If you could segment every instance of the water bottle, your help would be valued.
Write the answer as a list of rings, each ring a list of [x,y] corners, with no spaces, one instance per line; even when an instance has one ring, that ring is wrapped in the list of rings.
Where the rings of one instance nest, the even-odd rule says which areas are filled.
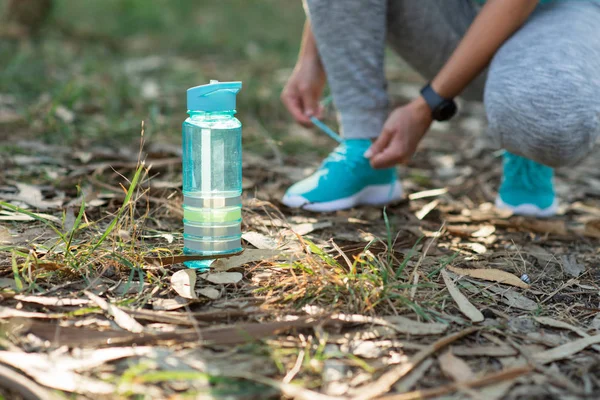
[[[183,190],[184,254],[199,255],[215,255],[234,254],[242,251],[241,240],[242,151],[241,122],[235,117],[236,109],[236,96],[241,87],[241,82],[220,82],[212,80],[207,84],[187,89],[187,106],[189,116],[183,124]],[[185,266],[207,271],[212,261],[186,261]]]

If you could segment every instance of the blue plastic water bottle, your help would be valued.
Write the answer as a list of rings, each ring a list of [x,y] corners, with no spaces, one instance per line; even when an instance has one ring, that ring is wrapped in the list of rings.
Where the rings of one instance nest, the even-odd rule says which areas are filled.
[[[189,116],[183,124],[183,169],[184,253],[198,255],[219,255],[242,252],[241,239],[242,150],[241,123],[234,115],[236,111],[236,96],[241,87],[241,82],[225,82],[211,81],[210,84],[194,87],[187,90],[187,106]],[[211,261],[189,261],[184,264],[189,267],[205,270],[210,266]]]

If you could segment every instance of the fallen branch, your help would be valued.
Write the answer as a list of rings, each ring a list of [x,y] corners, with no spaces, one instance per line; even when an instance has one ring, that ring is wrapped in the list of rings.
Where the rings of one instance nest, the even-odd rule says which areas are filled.
[[[91,300],[98,305],[101,309],[105,311],[114,318],[114,322],[120,327],[128,331],[135,333],[142,333],[145,328],[132,317],[122,310],[116,306],[110,303],[104,299],[88,291],[84,291],[84,294]]]
[[[59,398],[56,396],[33,381],[25,376],[17,372],[12,369],[0,364],[0,387],[4,389],[8,389],[20,395],[24,400],[55,400]]]
[[[471,327],[454,334],[442,338],[415,354],[408,362],[394,367],[382,375],[378,380],[359,389],[353,400],[365,400],[375,398],[389,392],[394,384],[399,380],[417,367],[422,362],[430,356],[454,342],[480,329],[476,327]]]
[[[521,345],[517,343],[509,336],[505,336],[508,343],[514,348],[518,350],[520,354],[526,361],[529,365],[534,367],[535,371],[540,372],[548,378],[550,384],[566,389],[571,393],[580,395],[584,395],[584,394],[577,385],[572,382],[566,377],[556,373],[549,368],[537,362],[535,356],[528,351]]]

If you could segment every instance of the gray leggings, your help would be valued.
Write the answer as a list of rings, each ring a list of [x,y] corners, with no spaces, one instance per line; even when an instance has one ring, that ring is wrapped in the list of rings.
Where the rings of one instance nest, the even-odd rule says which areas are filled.
[[[520,30],[504,43],[494,57],[487,71],[477,78],[462,94],[467,99],[484,100],[489,126],[488,132],[498,144],[510,152],[553,167],[575,164],[589,154],[600,133],[600,1],[562,0],[539,6]],[[372,138],[378,135],[388,114],[389,103],[383,66],[386,39],[402,58],[428,79],[432,79],[452,53],[478,12],[478,6],[469,0],[306,0],[306,7],[346,138]]]

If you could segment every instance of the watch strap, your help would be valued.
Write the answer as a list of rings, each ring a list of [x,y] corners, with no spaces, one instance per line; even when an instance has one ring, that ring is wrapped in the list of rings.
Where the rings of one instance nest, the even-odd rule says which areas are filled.
[[[456,103],[451,99],[447,99],[441,96],[432,88],[430,82],[421,89],[421,95],[432,111],[432,115],[435,120],[442,121],[449,119],[454,113],[450,116],[446,115],[442,115],[441,110],[444,109],[452,108],[456,109]]]

